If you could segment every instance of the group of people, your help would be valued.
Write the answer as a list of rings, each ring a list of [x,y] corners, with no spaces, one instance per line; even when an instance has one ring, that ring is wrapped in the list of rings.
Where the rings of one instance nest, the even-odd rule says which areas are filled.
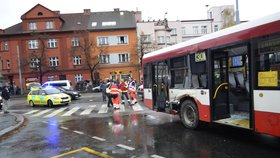
[[[136,94],[136,81],[132,78],[130,77],[128,82],[126,79],[121,79],[120,84],[119,82],[115,80],[105,79],[101,84],[101,86],[103,101],[107,101],[107,106],[110,107],[114,107],[114,109],[119,109],[119,101],[121,97],[121,103],[124,104],[125,104],[125,100],[127,100],[128,104],[132,106],[133,105],[137,103]]]

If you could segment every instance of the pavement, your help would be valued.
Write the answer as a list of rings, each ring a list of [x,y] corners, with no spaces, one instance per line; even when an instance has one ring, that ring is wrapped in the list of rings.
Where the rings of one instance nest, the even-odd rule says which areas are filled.
[[[24,119],[23,115],[19,114],[13,113],[4,114],[2,109],[1,111],[0,109],[0,139],[6,135],[10,134],[11,133],[16,130],[23,125],[24,121]]]

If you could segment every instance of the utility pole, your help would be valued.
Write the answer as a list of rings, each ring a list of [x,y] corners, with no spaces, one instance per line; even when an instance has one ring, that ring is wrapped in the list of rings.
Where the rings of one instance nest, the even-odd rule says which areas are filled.
[[[239,24],[240,23],[239,12],[239,5],[238,7],[239,3],[238,5],[238,0],[236,0],[236,24]]]
[[[19,50],[19,46],[17,46],[17,51],[18,63],[18,67],[19,71],[18,69],[19,73],[19,77],[20,85],[21,95],[23,95],[23,91],[22,78],[21,68],[20,57]]]

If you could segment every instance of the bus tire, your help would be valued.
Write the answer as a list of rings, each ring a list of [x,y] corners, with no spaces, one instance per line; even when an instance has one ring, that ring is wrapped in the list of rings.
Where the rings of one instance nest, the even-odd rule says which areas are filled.
[[[180,115],[179,113],[182,122],[184,125],[186,127],[190,129],[196,129],[198,127],[199,121],[199,117],[198,110],[196,105],[193,101],[189,100],[185,100],[181,105],[180,111]]]

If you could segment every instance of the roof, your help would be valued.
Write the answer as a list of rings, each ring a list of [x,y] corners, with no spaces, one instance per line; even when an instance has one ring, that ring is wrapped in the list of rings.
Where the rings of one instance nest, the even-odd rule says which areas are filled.
[[[136,28],[136,25],[135,16],[132,12],[126,11],[114,11],[112,12],[97,12],[91,13],[91,14],[88,27],[90,31],[91,30],[98,30],[117,29],[125,29]]]
[[[280,12],[267,16],[259,19],[248,22],[242,23],[229,28],[212,33],[196,38],[187,41],[168,47],[153,52],[143,55],[143,63],[146,63],[155,59],[160,60],[164,59],[164,57],[173,56],[178,56],[186,52],[191,52],[198,51],[202,49],[206,49],[210,47],[214,47],[231,42],[240,41],[245,39],[252,38],[266,34],[276,32],[280,32],[280,28],[278,27],[280,23]],[[279,23],[273,23],[277,21]],[[267,24],[271,24],[268,27]],[[255,30],[253,31],[250,30]]]

